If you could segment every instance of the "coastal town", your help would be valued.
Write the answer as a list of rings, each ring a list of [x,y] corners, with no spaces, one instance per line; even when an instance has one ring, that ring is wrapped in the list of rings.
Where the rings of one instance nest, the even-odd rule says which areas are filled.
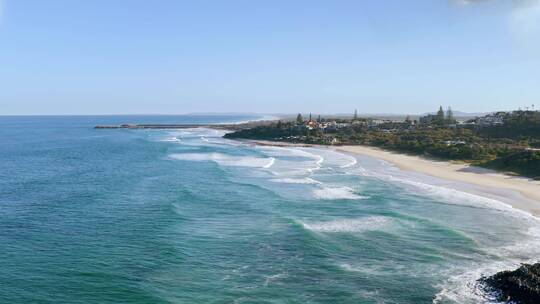
[[[315,120],[310,113],[308,119],[304,119],[300,112],[296,119],[296,127],[300,130],[319,130],[331,133],[343,129],[356,126],[362,126],[370,128],[377,128],[384,132],[396,132],[400,130],[410,130],[422,128],[444,127],[448,128],[469,127],[476,128],[498,126],[504,125],[504,119],[508,112],[501,111],[487,114],[485,116],[463,119],[456,119],[450,107],[444,112],[441,105],[439,111],[435,114],[428,114],[413,120],[411,116],[407,116],[403,119],[399,118],[390,119],[378,118],[359,118],[356,110],[352,119],[336,118],[322,118],[320,114]]]
[[[384,118],[360,117],[356,111],[350,117],[323,117],[319,115],[315,118],[310,113],[305,119],[301,113],[294,119],[282,120],[254,126],[244,126],[235,132],[226,134],[227,138],[259,139],[297,143],[327,145],[360,145],[373,146],[393,151],[416,155],[420,155],[447,160],[463,161],[476,165],[540,179],[540,112],[528,109],[505,112],[501,111],[474,117],[455,117],[450,107],[444,112],[442,105],[436,113],[414,118],[407,116],[403,118]]]

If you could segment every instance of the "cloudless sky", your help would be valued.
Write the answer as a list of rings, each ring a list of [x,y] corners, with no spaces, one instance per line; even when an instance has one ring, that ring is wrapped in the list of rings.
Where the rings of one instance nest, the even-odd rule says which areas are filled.
[[[352,112],[356,107],[360,113],[421,113],[435,110],[441,105],[468,112],[515,109],[537,103],[540,109],[540,2],[535,0],[324,0],[244,0],[187,0],[0,0],[0,114],[174,114],[194,112],[239,112],[292,113],[296,112],[335,113]]]

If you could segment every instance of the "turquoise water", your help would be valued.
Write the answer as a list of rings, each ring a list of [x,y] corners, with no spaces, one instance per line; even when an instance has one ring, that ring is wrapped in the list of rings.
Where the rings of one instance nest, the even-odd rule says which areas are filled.
[[[463,192],[457,185],[401,171],[379,160],[348,155],[326,149],[257,147],[249,144],[221,139],[223,132],[204,129],[174,130],[93,130],[95,124],[132,123],[207,123],[241,121],[256,118],[235,116],[111,116],[107,117],[0,117],[0,303],[491,303],[474,282],[478,278],[534,259],[540,252],[538,221],[495,200]]]

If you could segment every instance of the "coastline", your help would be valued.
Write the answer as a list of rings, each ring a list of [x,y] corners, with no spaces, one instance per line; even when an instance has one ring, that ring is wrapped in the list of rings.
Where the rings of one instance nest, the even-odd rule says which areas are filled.
[[[524,211],[537,217],[540,217],[540,182],[527,178],[509,175],[492,170],[473,166],[466,164],[462,164],[445,161],[432,160],[418,156],[407,155],[393,152],[374,147],[356,145],[340,146],[327,146],[289,143],[285,142],[278,142],[259,140],[250,140],[249,142],[259,145],[307,147],[329,148],[337,151],[366,156],[379,159],[393,164],[402,170],[419,173],[441,179],[481,187],[476,189],[471,188],[464,191],[489,197],[489,198],[500,199],[505,203],[516,209]],[[502,192],[518,194],[519,195],[506,195]]]

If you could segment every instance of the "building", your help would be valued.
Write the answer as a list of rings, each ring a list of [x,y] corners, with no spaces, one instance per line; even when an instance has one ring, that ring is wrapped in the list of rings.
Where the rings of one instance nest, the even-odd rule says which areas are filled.
[[[386,123],[387,121],[380,119],[369,119],[367,123],[368,127],[373,127]]]
[[[503,125],[504,123],[504,112],[498,112],[496,113],[487,115],[483,117],[479,117],[475,119],[475,123],[476,125],[485,126],[490,126]]]

